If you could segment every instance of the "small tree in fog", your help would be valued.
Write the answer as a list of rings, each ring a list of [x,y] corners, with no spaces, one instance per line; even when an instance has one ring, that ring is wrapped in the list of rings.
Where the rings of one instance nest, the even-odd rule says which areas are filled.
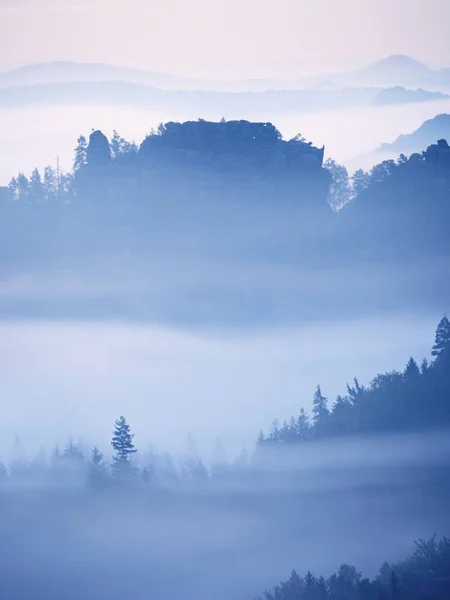
[[[113,473],[116,477],[122,475],[133,474],[135,471],[131,463],[131,455],[137,452],[133,443],[134,434],[131,433],[130,426],[124,416],[120,416],[115,422],[115,426],[112,439],[111,444],[115,452],[113,459],[112,469]]]
[[[314,394],[312,411],[314,426],[318,427],[322,426],[327,419],[329,415],[329,411],[327,405],[327,398],[323,396],[321,390],[320,385],[318,385]]]
[[[101,451],[96,447],[94,447],[91,453],[88,464],[88,471],[89,481],[92,486],[97,487],[101,487],[105,485],[107,481],[108,475],[108,468],[103,455]]]

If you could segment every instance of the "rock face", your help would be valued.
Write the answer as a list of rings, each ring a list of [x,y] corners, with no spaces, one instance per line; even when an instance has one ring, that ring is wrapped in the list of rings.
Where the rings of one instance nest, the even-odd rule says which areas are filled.
[[[188,165],[193,162],[219,168],[232,166],[237,169],[247,168],[290,169],[319,169],[323,166],[324,148],[319,149],[301,140],[295,138],[286,142],[272,123],[255,123],[247,121],[231,121],[211,122],[200,120],[181,123],[169,122],[159,131],[159,135],[149,135],[140,146],[139,156],[145,160],[165,161]]]
[[[427,149],[423,154],[425,161],[432,163],[434,167],[443,173],[448,172],[450,176],[450,147],[448,143],[445,139],[441,139],[436,142],[438,143],[430,145]]]
[[[97,130],[91,133],[87,150],[87,161],[88,165],[93,167],[104,166],[110,163],[111,159],[111,152],[108,140],[104,134],[101,131]]]

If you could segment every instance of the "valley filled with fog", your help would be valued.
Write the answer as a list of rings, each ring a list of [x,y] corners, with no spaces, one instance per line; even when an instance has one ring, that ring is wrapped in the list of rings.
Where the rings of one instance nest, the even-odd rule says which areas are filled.
[[[69,6],[4,0],[0,5],[0,48],[5,49],[0,74],[0,128],[4,150],[0,169],[0,596],[6,600],[339,600],[447,600],[450,596],[450,318],[450,56],[443,45],[446,7],[430,0],[426,12],[403,2],[360,5],[352,0],[277,8],[264,2],[252,8],[171,4],[144,8],[135,0],[125,7],[76,1]],[[200,77],[209,60],[209,78]]]

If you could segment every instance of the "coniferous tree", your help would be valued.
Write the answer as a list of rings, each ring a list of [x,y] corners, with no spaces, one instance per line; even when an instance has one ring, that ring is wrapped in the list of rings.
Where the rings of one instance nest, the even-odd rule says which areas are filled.
[[[47,202],[52,202],[56,198],[57,194],[57,190],[58,186],[56,172],[54,168],[50,166],[46,166],[44,170],[43,184],[44,192],[44,197]]]
[[[124,416],[120,416],[115,422],[115,426],[112,439],[111,444],[115,452],[113,459],[112,469],[114,476],[119,477],[134,474],[135,470],[131,463],[131,457],[136,451],[133,442],[134,434],[131,433],[130,425],[129,425]]]
[[[78,171],[82,167],[87,164],[87,152],[88,144],[86,139],[84,135],[80,135],[77,141],[77,146],[75,149],[75,153],[74,157],[73,168],[74,172]]]
[[[104,459],[103,453],[95,446],[92,451],[89,459],[88,466],[88,472],[89,480],[90,484],[94,487],[103,487],[107,484],[108,476],[108,467]]]
[[[427,359],[425,358],[424,358],[421,363],[421,365],[420,369],[421,375],[425,375],[428,372],[429,368],[429,364]]]
[[[79,444],[75,443],[70,437],[64,449],[63,455],[65,459],[71,460],[78,461],[82,462],[84,459]]]
[[[320,385],[318,385],[314,394],[313,401],[313,407],[312,409],[314,426],[321,427],[326,421],[329,415],[329,411],[327,405],[327,398],[323,396]]]
[[[354,381],[354,386],[352,387],[347,383],[347,394],[349,399],[352,404],[357,404],[359,399],[364,396],[366,391],[365,387],[360,385],[358,380],[355,376]]]
[[[307,438],[310,428],[310,423],[309,418],[303,406],[300,410],[299,415],[297,419],[297,433],[299,438],[303,439]]]
[[[117,130],[113,130],[113,135],[110,142],[111,156],[113,159],[118,157],[123,154],[137,152],[138,149],[136,144],[133,142],[129,142],[118,134]]]
[[[404,379],[413,382],[417,381],[420,376],[420,371],[419,367],[413,357],[411,357],[408,362],[403,373]]]
[[[31,201],[36,202],[41,202],[44,198],[44,187],[41,176],[39,171],[36,167],[32,173],[29,182],[29,196]]]
[[[447,358],[450,354],[450,322],[448,318],[444,316],[439,323],[436,330],[435,343],[432,349],[432,356],[439,358],[445,355]]]
[[[19,173],[17,177],[17,189],[18,199],[23,199],[27,198],[29,190],[29,181],[28,179],[23,173]]]
[[[12,177],[12,178],[9,183],[8,187],[10,198],[13,202],[19,199],[19,185],[16,177]]]

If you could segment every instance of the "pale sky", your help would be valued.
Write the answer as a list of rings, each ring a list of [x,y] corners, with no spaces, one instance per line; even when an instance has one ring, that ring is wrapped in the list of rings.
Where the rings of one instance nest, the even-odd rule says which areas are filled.
[[[142,0],[0,0],[0,66],[4,68],[32,62],[66,60],[102,62],[195,75],[212,68],[219,74],[232,71],[257,75],[277,67],[283,72],[306,63],[332,69],[344,63],[357,65],[395,53],[407,54],[437,66],[450,66],[450,46],[447,26],[450,21],[450,0]]]

